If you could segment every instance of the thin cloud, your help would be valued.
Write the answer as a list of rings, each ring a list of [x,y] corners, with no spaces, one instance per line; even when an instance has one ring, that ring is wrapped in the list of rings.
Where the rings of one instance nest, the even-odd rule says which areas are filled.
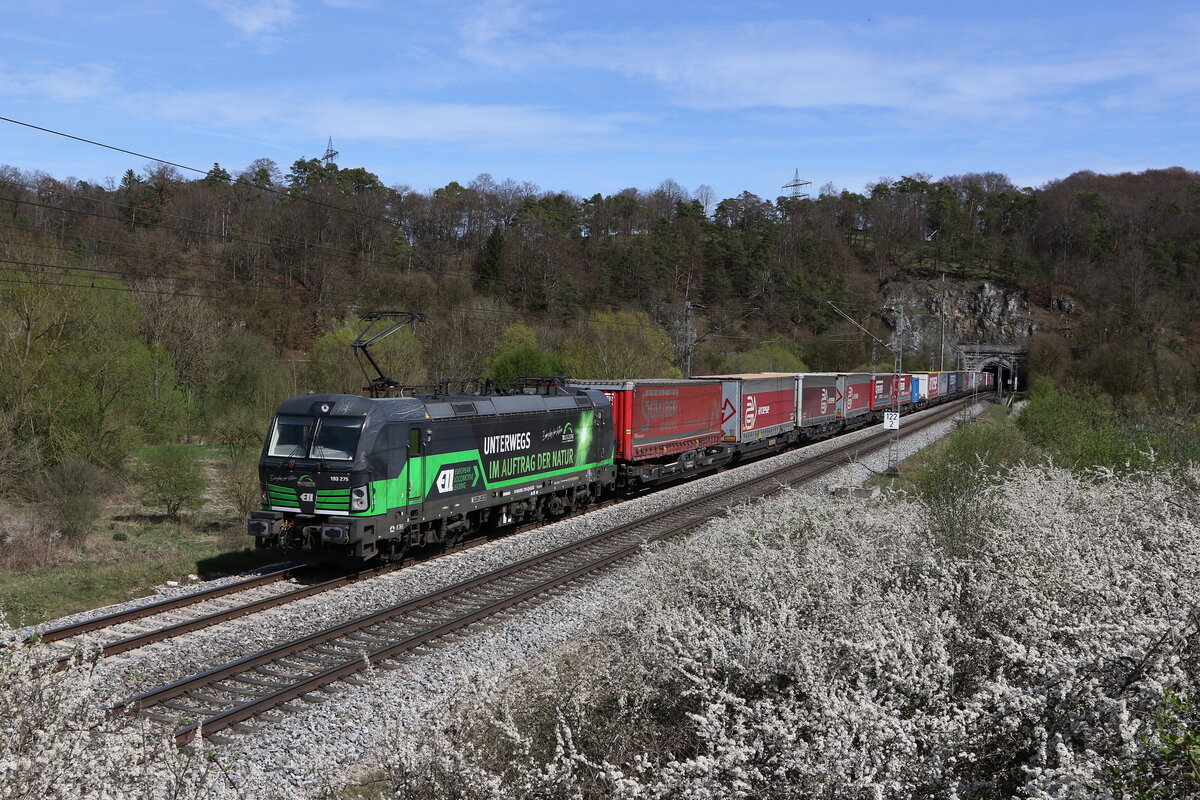
[[[868,108],[912,113],[933,118],[1025,119],[1069,106],[1082,110],[1163,110],[1185,98],[1195,98],[1200,77],[1200,39],[1195,18],[1187,17],[1157,40],[1104,41],[1065,53],[1049,38],[1031,42],[1021,22],[1009,29],[963,30],[960,36],[943,34],[943,41],[962,41],[961,46],[930,43],[919,19],[883,19],[870,26],[836,27],[824,22],[785,19],[773,24],[751,23],[728,27],[683,26],[653,31],[628,30],[615,35],[577,32],[539,38],[526,28],[496,25],[485,42],[479,34],[464,37],[464,54],[484,65],[616,72],[631,81],[662,92],[675,106],[703,112],[770,108],[797,110]]]
[[[66,103],[79,102],[109,96],[115,91],[114,72],[111,68],[99,65],[85,65],[74,67],[15,70],[0,63],[0,95],[39,97]]]
[[[240,31],[245,37],[255,39],[271,39],[296,22],[297,17],[295,0],[202,0],[203,5],[216,12],[229,24]]]
[[[529,4],[513,0],[485,0],[466,9],[458,28],[463,56],[474,63],[505,69],[520,69],[538,62],[540,46],[527,51],[520,43],[538,40],[538,26],[546,20],[546,14]]]
[[[416,101],[408,103],[361,98],[228,91],[222,92],[182,92],[138,95],[129,102],[130,110],[148,111],[157,118],[207,129],[244,132],[248,136],[267,129],[291,137],[337,138],[383,142],[456,142],[478,146],[535,145],[539,143],[594,140],[617,134],[636,119],[623,115],[588,115],[529,105],[432,103]]]

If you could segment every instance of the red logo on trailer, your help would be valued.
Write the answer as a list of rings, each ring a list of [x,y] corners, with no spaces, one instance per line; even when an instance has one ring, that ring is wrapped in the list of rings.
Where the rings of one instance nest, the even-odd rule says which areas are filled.
[[[753,430],[758,412],[756,399],[754,395],[748,394],[745,401],[745,407],[744,430]]]

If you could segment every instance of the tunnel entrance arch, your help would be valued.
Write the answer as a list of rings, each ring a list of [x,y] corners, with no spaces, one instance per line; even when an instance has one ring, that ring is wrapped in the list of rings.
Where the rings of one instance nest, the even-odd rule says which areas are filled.
[[[959,346],[963,356],[964,368],[970,371],[991,372],[995,377],[995,383],[1001,395],[1027,388],[1028,383],[1026,365],[1029,349],[1029,344],[967,344]]]

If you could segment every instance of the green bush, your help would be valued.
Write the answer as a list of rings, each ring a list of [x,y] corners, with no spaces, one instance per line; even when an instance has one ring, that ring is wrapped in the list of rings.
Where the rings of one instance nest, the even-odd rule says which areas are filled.
[[[1138,800],[1167,800],[1171,798],[1200,796],[1200,704],[1191,698],[1166,691],[1163,700],[1163,706],[1156,716],[1153,735],[1143,735],[1138,738],[1148,747],[1145,755],[1140,758],[1129,758],[1124,766],[1114,771],[1118,784]]]
[[[920,502],[926,507],[929,527],[945,546],[955,550],[969,544],[978,520],[989,512],[984,488],[992,477],[1019,463],[1034,464],[1041,458],[1040,454],[1008,418],[979,420],[963,426],[949,436],[941,448],[930,455],[912,479]]]
[[[203,504],[203,495],[208,485],[199,453],[194,449],[181,446],[160,446],[146,449],[132,471],[134,479],[141,488],[143,501],[152,506],[163,508],[167,518],[177,519],[183,509],[197,509]]]
[[[1032,385],[1029,404],[1018,418],[1018,426],[1031,442],[1046,450],[1057,464],[1075,470],[1103,467],[1122,473],[1150,469],[1153,465],[1151,454],[1152,444],[1144,432],[1135,430],[1120,415],[1106,395],[1090,385],[1059,389],[1049,378],[1040,378]]]
[[[519,377],[554,376],[563,374],[564,370],[562,359],[555,355],[543,351],[535,345],[525,345],[498,355],[492,363],[491,376],[497,383],[508,383]]]
[[[100,515],[99,497],[104,489],[104,474],[94,465],[78,458],[68,458],[51,468],[42,478],[39,489],[50,517],[67,542],[81,545]]]

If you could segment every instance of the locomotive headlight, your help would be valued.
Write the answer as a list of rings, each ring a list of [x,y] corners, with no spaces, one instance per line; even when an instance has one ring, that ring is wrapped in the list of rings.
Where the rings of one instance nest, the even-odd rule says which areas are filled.
[[[364,511],[370,506],[368,487],[362,486],[351,489],[351,509],[355,511]]]

